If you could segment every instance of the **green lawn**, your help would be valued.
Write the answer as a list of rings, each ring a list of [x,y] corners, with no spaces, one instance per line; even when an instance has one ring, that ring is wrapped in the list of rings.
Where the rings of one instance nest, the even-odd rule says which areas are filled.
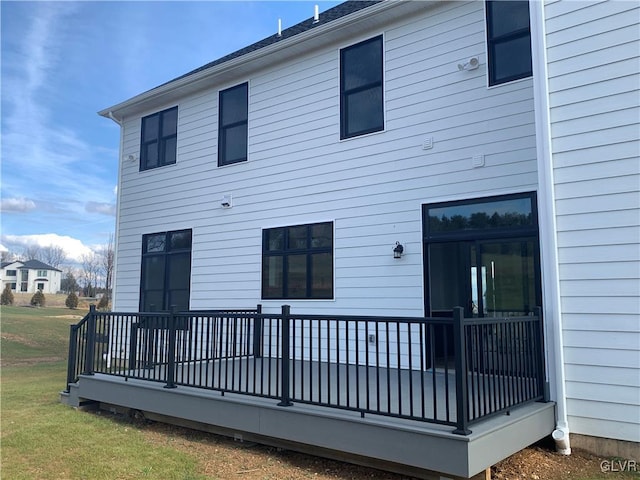
[[[82,315],[87,312],[56,308],[3,307],[1,311],[1,335],[0,352],[2,368],[0,400],[1,414],[1,475],[3,479],[97,479],[133,479],[144,478],[167,479],[204,479],[203,475],[198,474],[198,460],[184,452],[151,444],[134,425],[86,412],[81,412],[59,403],[59,392],[65,387],[69,324],[79,321],[68,315]]]

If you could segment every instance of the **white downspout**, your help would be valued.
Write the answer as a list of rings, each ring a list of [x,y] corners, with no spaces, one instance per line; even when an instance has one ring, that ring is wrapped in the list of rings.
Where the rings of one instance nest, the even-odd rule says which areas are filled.
[[[533,0],[529,2],[530,8],[533,78],[538,169],[538,210],[540,221],[541,254],[544,314],[547,352],[547,371],[552,381],[550,385],[552,396],[556,403],[556,428],[552,435],[559,453],[566,455],[571,454],[566,398],[562,319],[558,257],[557,232],[550,117],[544,0]]]

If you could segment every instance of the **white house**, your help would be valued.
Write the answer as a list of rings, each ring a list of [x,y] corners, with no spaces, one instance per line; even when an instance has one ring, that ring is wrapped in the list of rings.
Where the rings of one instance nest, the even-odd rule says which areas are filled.
[[[34,293],[39,290],[46,294],[51,293],[56,293],[60,291],[61,279],[62,271],[49,265],[37,260],[29,260],[25,261],[2,262],[0,273],[0,277],[3,290],[8,283],[12,291],[19,293]]]
[[[476,1],[349,2],[99,113],[121,125],[114,311],[167,311],[172,304],[183,310],[246,308],[261,304],[263,313],[278,313],[284,303],[305,314],[448,318],[459,305],[469,318],[505,318],[533,315],[535,305],[543,307],[546,378],[555,407],[554,436],[566,452],[570,442],[606,454],[636,456],[640,437],[640,19],[637,2],[611,1],[480,2]],[[101,400],[95,378],[81,378],[78,397]],[[448,341],[436,336],[436,351]],[[461,475],[476,474],[479,462]]]

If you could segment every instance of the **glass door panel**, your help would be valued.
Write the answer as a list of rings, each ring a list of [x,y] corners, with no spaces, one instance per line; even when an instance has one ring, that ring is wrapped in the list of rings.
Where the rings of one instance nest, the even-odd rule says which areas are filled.
[[[495,317],[526,315],[536,306],[536,283],[534,249],[533,241],[528,240],[522,241],[505,241],[480,244],[480,262],[483,271],[482,280],[482,316]]]
[[[430,315],[439,317],[444,316],[450,317],[454,307],[461,306],[465,308],[465,313],[469,315],[472,295],[472,284],[470,280],[470,273],[472,260],[470,254],[470,249],[473,245],[469,242],[448,242],[446,243],[434,243],[429,245],[429,289],[431,310]]]
[[[433,243],[428,246],[429,266],[429,300],[431,316],[451,316],[454,307],[461,306],[465,308],[465,317],[497,317],[527,315],[537,304],[537,281],[535,262],[535,243],[531,240],[502,240],[500,241],[469,241]]]

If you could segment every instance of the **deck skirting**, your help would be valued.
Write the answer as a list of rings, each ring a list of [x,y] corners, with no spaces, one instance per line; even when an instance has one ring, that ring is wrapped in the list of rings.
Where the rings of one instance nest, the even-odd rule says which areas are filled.
[[[149,418],[313,454],[371,466],[423,478],[436,478],[443,476],[470,478],[485,471],[490,466],[550,434],[554,427],[555,408],[553,403],[532,403],[513,409],[509,415],[494,416],[474,425],[472,434],[466,436],[453,434],[451,427],[368,414],[363,417],[357,412],[339,410],[302,404],[280,407],[275,400],[205,390],[182,386],[168,390],[160,383],[97,374],[89,376],[82,375],[77,383],[70,386],[62,401],[73,406],[79,406],[81,402],[91,400],[128,409],[140,410]]]

